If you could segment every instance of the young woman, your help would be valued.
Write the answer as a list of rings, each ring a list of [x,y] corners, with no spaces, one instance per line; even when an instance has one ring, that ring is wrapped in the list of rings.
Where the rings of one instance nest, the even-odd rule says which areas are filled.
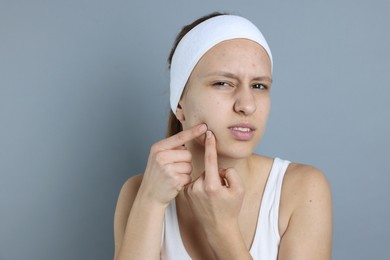
[[[332,217],[330,188],[323,174],[316,168],[276,158],[271,158],[252,153],[264,133],[270,108],[270,94],[272,79],[272,56],[266,41],[257,27],[243,17],[214,13],[185,26],[177,38],[169,59],[171,74],[171,111],[168,128],[168,137],[152,145],[144,174],[130,178],[124,185],[119,195],[114,224],[115,248],[115,259],[266,259],[331,259]]]

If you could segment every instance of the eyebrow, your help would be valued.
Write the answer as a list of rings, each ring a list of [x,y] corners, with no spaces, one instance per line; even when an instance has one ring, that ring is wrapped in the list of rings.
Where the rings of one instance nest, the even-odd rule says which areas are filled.
[[[221,76],[238,80],[238,77],[234,74],[229,72],[221,71],[215,71],[217,72],[212,72],[205,75],[205,77],[216,76]],[[272,78],[267,76],[259,76],[254,78],[251,80],[260,81],[268,81],[272,83]]]

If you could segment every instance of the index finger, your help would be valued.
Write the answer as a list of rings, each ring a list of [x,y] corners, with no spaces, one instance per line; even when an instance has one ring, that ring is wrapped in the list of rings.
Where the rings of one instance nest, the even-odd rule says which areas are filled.
[[[194,126],[186,130],[184,130],[170,137],[165,139],[158,142],[159,149],[163,150],[167,150],[177,148],[175,147],[181,146],[190,141],[200,136],[206,132],[207,128],[206,124],[202,123],[202,124]]]
[[[205,143],[205,183],[208,184],[212,185],[217,183],[220,184],[221,182],[219,174],[218,163],[218,159],[216,145],[216,141],[214,135],[211,131],[207,131],[207,133]]]

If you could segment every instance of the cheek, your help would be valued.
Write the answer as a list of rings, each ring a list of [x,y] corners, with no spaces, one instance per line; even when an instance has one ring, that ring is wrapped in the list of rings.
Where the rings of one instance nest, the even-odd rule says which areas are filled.
[[[191,127],[204,122],[205,116],[204,118],[204,113],[202,110],[202,109],[197,108],[193,108],[186,116],[186,120],[189,127]]]
[[[201,113],[194,114],[190,121],[194,122],[190,124],[194,125],[200,123],[205,123],[207,126],[209,130],[213,131],[213,132],[217,130],[217,126],[220,124],[221,116],[211,110],[207,111],[198,111]]]
[[[226,102],[223,102],[214,96],[204,96],[200,99],[192,99],[187,101],[186,111],[185,118],[187,119],[183,122],[186,129],[201,123],[207,123],[208,129],[214,132],[219,128],[217,128],[221,123],[221,119],[225,117],[218,111],[225,111],[229,108],[226,107]],[[203,145],[204,137],[200,138],[199,139]]]
[[[202,103],[198,100],[191,100],[191,101],[188,105],[186,118],[191,126],[194,125],[201,123],[210,123],[210,117],[212,117],[212,112],[209,111],[216,111],[214,106],[205,100]]]
[[[262,108],[261,107],[263,116],[267,122],[268,116],[269,118],[270,108],[270,100],[266,100],[268,101],[264,102],[264,104]]]

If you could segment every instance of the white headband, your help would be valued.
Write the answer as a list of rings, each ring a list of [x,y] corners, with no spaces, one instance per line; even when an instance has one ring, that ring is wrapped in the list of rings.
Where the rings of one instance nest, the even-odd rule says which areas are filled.
[[[233,39],[242,38],[254,41],[261,45],[266,51],[271,61],[271,70],[273,65],[272,55],[268,45],[264,37],[257,27],[248,20],[242,17],[233,15],[221,15],[209,19],[201,23],[189,31],[181,40],[177,46],[172,59],[170,71],[170,102],[173,113],[176,114],[176,109],[185,86],[192,71],[198,62],[205,53],[214,46],[223,41]]]

